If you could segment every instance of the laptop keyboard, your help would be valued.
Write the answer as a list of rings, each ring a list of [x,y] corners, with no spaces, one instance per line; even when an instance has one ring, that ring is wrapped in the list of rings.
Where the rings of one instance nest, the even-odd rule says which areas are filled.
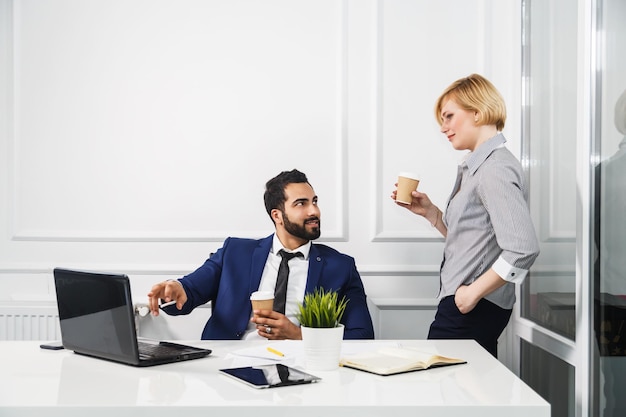
[[[138,346],[139,352],[141,356],[152,357],[174,356],[181,353],[181,349],[179,348],[161,344],[155,344],[144,342],[138,342]]]

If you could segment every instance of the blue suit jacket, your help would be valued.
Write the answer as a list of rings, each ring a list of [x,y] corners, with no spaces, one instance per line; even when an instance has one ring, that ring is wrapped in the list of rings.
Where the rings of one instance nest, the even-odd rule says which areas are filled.
[[[260,240],[233,238],[228,238],[222,247],[194,272],[180,279],[188,297],[187,301],[180,312],[175,306],[166,307],[164,312],[174,315],[189,313],[196,307],[212,300],[212,313],[202,333],[202,339],[241,339],[247,329],[252,312],[249,296],[253,292],[258,290],[263,270],[272,245],[273,235]],[[344,339],[373,339],[374,333],[371,318],[366,302],[364,288],[353,258],[322,244],[313,244],[310,251],[308,275],[305,293],[313,292],[317,288],[337,291],[340,299],[344,296],[349,300],[341,322],[345,326]]]

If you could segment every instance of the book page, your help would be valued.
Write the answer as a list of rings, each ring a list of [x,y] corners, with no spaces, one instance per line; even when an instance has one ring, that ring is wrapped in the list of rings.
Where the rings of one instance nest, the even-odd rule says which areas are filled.
[[[388,349],[380,349],[381,353],[398,356],[422,363],[426,367],[428,367],[437,364],[446,364],[461,363],[466,361],[460,359],[447,357],[436,354],[427,353],[415,349],[411,347],[402,347],[404,348]]]
[[[465,363],[467,361],[461,360],[463,359],[450,358],[437,355],[431,357],[427,363],[428,368],[429,367],[434,365],[445,364]]]
[[[414,362],[427,363],[433,355],[429,353],[422,352],[412,348],[408,347],[399,347],[397,348],[383,348],[376,351],[380,354],[402,358],[409,361]]]
[[[399,356],[387,355],[376,353],[366,354],[351,358],[346,358],[346,363],[364,367],[373,371],[382,373],[395,372],[410,369],[419,369],[424,367],[423,363],[414,361],[410,359],[404,358]]]

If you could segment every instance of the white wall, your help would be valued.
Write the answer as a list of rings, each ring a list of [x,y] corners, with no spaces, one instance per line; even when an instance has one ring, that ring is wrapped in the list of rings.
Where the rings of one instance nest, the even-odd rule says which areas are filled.
[[[53,299],[52,267],[58,266],[124,272],[132,277],[135,302],[143,301],[152,282],[182,275],[196,268],[228,236],[263,237],[274,230],[261,201],[265,181],[284,169],[298,168],[307,174],[320,198],[324,242],[354,256],[370,297],[378,337],[424,338],[433,314],[443,242],[427,222],[397,207],[389,198],[398,171],[410,170],[422,173],[420,188],[442,207],[452,187],[459,155],[439,132],[431,109],[440,92],[455,79],[478,71],[492,80],[505,96],[510,114],[505,132],[512,150],[519,155],[520,73],[520,0],[453,0],[443,3],[421,0],[212,0],[0,0],[0,303],[11,306],[26,302],[50,303]]]

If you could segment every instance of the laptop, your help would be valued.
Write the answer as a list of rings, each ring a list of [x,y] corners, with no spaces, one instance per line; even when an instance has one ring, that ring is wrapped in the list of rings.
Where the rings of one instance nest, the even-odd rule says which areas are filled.
[[[63,347],[80,354],[136,366],[150,366],[200,358],[205,357],[211,353],[211,349],[204,349],[170,342],[145,339],[138,340],[136,330],[134,307],[131,299],[130,282],[127,275],[81,271],[59,268],[53,270]]]

